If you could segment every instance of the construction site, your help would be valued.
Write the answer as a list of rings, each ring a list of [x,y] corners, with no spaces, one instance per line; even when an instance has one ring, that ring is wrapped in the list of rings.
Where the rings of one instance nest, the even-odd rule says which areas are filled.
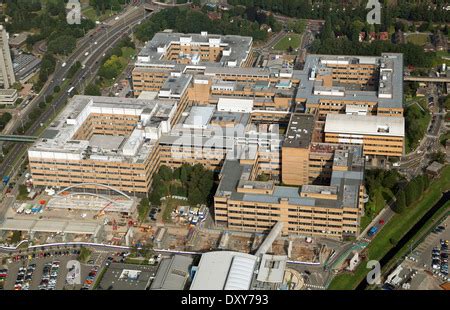
[[[23,201],[16,201],[6,213],[4,221],[0,225],[0,231],[5,232],[21,231],[22,237],[27,236],[34,239],[36,244],[40,243],[74,241],[82,241],[103,242],[111,244],[122,244],[131,226],[136,226],[136,221],[132,219],[136,212],[137,205],[139,200],[134,197],[126,197],[119,195],[102,195],[91,193],[70,193],[66,191],[50,195],[44,191],[33,198]],[[144,232],[149,227],[144,227]]]
[[[249,233],[199,228],[195,227],[188,229],[164,226],[158,229],[155,236],[154,243],[155,247],[171,250],[197,252],[201,253],[215,250],[234,251],[244,253],[254,253],[261,245],[267,235],[261,234]],[[324,263],[334,250],[325,244],[319,242],[310,238],[292,237],[278,237],[272,244],[269,252],[274,255],[283,255],[288,256],[289,260],[301,262],[316,263]]]

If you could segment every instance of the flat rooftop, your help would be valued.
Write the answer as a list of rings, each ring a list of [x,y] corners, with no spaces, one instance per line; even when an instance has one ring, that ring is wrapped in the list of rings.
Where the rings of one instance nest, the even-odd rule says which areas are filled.
[[[239,36],[233,35],[221,35],[209,34],[206,32],[191,34],[176,33],[165,31],[156,33],[152,39],[148,42],[138,55],[136,66],[142,67],[149,66],[160,66],[173,67],[178,63],[174,60],[169,60],[165,59],[166,54],[172,44],[185,45],[219,47],[223,49],[222,56],[218,62],[200,62],[192,65],[198,65],[202,66],[207,65],[240,67],[246,60],[250,52],[253,40],[252,37]],[[183,55],[183,57],[191,56],[194,60],[197,55]]]
[[[189,272],[194,258],[180,255],[175,255],[170,258],[164,259],[161,262],[154,280],[151,285],[151,290],[183,290],[189,277]]]
[[[140,99],[94,96],[73,96],[63,111],[44,133],[42,137],[35,142],[28,152],[30,158],[56,158],[66,160],[81,160],[89,158],[94,160],[139,163],[144,162],[157,142],[160,134],[170,130],[170,122],[176,107],[176,101],[171,99],[156,99],[150,100]],[[103,115],[128,115],[137,117],[136,128],[127,136],[114,136],[94,135],[87,140],[75,140],[73,137],[92,113]]]
[[[106,150],[118,150],[121,146],[125,140],[125,136],[118,136],[102,135],[94,134],[89,141],[89,145],[93,148],[100,148]]]
[[[100,290],[145,290],[149,287],[152,277],[156,275],[157,266],[150,266],[133,264],[111,263],[104,274],[97,289]]]
[[[375,56],[346,56],[318,55],[311,54],[306,57],[304,70],[294,70],[293,77],[300,79],[300,84],[296,96],[298,100],[306,99],[306,103],[317,103],[324,99],[342,101],[352,101],[373,102],[377,103],[380,108],[403,108],[403,54],[391,53],[382,53],[381,57]],[[376,90],[356,90],[346,86],[340,91],[324,88],[316,83],[315,76],[320,72],[321,75],[331,74],[332,69],[327,66],[332,64],[347,65],[349,66],[361,64],[377,66],[378,79],[376,82]]]
[[[405,121],[403,117],[392,117],[365,115],[330,114],[329,114],[328,114],[326,118],[324,133],[342,133],[360,135],[388,136],[401,137],[405,137]]]
[[[293,113],[290,120],[288,128],[286,133],[286,137],[283,143],[283,147],[287,147],[308,148],[311,143],[314,125],[314,116],[310,114],[305,114]]]
[[[267,203],[278,204],[281,200],[285,200],[290,205],[317,207],[340,208],[344,207],[357,208],[358,202],[359,186],[362,184],[364,175],[364,162],[362,158],[362,150],[361,146],[352,146],[350,147],[342,146],[343,151],[348,155],[338,154],[351,160],[346,161],[341,160],[340,164],[347,167],[346,171],[333,170],[331,178],[330,185],[319,186],[311,185],[306,185],[301,187],[279,186],[273,186],[273,182],[267,182],[267,185],[263,185],[264,182],[251,182],[250,175],[253,166],[249,164],[241,164],[237,159],[226,159],[222,168],[220,182],[215,196],[224,197],[229,197],[229,199],[237,201],[246,201],[256,203]],[[238,187],[244,184],[256,185],[260,189],[274,189],[270,192],[264,193],[252,193],[238,192]],[[302,197],[300,193],[313,193],[332,194],[336,195],[336,199],[329,199],[310,197]],[[328,151],[335,153],[337,150],[332,148]]]

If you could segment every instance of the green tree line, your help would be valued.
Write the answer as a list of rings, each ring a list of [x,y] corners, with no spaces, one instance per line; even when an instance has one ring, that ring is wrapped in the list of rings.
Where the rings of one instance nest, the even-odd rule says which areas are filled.
[[[149,41],[154,35],[154,34],[165,29],[173,29],[174,31],[186,33],[199,33],[202,31],[208,31],[209,33],[234,35],[251,36],[256,40],[265,40],[267,37],[267,31],[259,29],[262,24],[267,24],[274,29],[279,30],[280,26],[273,17],[258,13],[250,9],[246,10],[244,7],[239,7],[226,12],[222,12],[222,18],[218,20],[210,20],[207,14],[207,10],[198,11],[176,8],[172,8],[161,11],[155,14],[147,21],[142,23],[135,31],[136,38],[142,41]]]
[[[205,169],[200,163],[193,166],[184,163],[182,166],[174,170],[164,165],[161,166],[157,174],[154,175],[152,188],[149,197],[150,201],[152,205],[160,205],[161,198],[170,195],[187,197],[190,205],[195,206],[199,204],[206,204],[213,198],[214,179],[214,175],[212,171]]]

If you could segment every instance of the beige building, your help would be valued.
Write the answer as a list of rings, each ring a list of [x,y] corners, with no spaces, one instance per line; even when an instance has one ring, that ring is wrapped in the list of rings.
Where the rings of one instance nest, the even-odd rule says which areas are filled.
[[[229,229],[256,232],[268,231],[278,221],[284,222],[284,234],[311,235],[341,238],[359,235],[359,226],[365,199],[364,181],[364,156],[403,156],[404,128],[402,97],[403,58],[401,54],[384,54],[378,57],[307,55],[304,70],[295,70],[288,65],[259,68],[252,67],[252,39],[248,37],[174,33],[165,31],[157,34],[140,53],[133,71],[133,90],[138,99],[77,96],[71,100],[59,118],[27,152],[35,185],[57,187],[82,186],[98,190],[107,186],[123,191],[144,194],[151,189],[152,175],[162,164],[175,168],[185,164],[201,164],[219,174],[219,184],[214,200],[214,218],[217,224]]]
[[[150,189],[153,174],[159,167],[159,146],[158,141],[162,133],[168,132],[173,124],[176,110],[176,101],[163,99],[147,100],[105,97],[74,96],[55,122],[45,131],[43,135],[28,151],[29,162],[34,184],[38,186],[46,186],[59,188],[72,187],[79,187],[95,189],[103,189],[107,186],[121,191],[146,194]]]
[[[216,224],[234,230],[262,232],[267,232],[279,221],[284,223],[284,234],[294,234],[332,237],[341,239],[346,236],[357,236],[359,232],[360,217],[363,211],[364,201],[364,188],[363,184],[364,164],[360,147],[354,146],[345,150],[336,150],[333,155],[333,167],[330,182],[326,185],[304,185],[300,187],[277,186],[273,181],[263,182],[255,181],[255,166],[246,160],[238,159],[226,160],[219,176],[220,183],[214,198],[214,212]]]
[[[0,25],[0,43],[1,47],[0,60],[0,87],[4,89],[10,89],[15,82],[15,78],[12,61],[8,41],[8,35],[3,25]]]
[[[363,151],[364,155],[372,155],[400,157],[404,155],[405,122],[403,117],[370,116],[360,115],[329,114],[326,119],[325,128],[325,142],[345,144],[359,144],[363,146]]]

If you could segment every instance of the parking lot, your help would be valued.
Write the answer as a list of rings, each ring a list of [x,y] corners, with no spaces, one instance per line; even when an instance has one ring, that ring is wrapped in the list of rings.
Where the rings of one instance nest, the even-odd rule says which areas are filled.
[[[450,230],[448,226],[450,218],[447,218],[441,225],[437,225],[442,229],[435,228],[431,234],[415,249],[413,251],[413,255],[410,256],[415,260],[416,260],[418,265],[422,265],[425,269],[432,272],[441,278],[448,277],[448,242],[450,238]]]
[[[411,249],[411,251],[401,265],[405,270],[413,273],[417,273],[420,277],[420,281],[411,281],[410,289],[438,289],[439,286],[448,281],[448,246],[450,238],[450,230],[449,226],[450,222],[450,217],[447,217],[443,222],[435,226],[431,233],[427,235],[425,239],[416,247]]]
[[[5,266],[7,269],[7,277],[4,286],[4,290],[36,290],[43,289],[50,290],[75,289],[80,289],[83,284],[66,285],[66,277],[68,272],[67,263],[71,260],[77,260],[78,254],[72,254],[72,249],[69,254],[63,255],[63,251],[56,251],[57,255],[54,255],[55,251],[50,251],[53,256],[40,257],[37,254],[35,258],[29,259],[21,259],[13,261]],[[82,281],[87,277],[94,264],[80,264],[80,277]],[[40,253],[50,253],[48,252],[37,252]]]

